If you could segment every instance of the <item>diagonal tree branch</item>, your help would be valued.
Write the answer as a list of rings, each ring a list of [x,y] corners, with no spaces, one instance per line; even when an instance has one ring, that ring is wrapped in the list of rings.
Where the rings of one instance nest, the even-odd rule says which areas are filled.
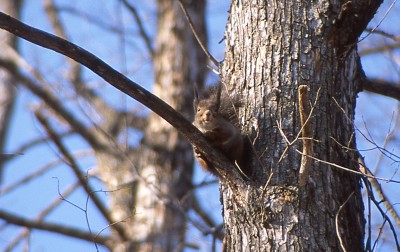
[[[394,83],[379,79],[367,79],[363,82],[362,86],[363,90],[366,91],[375,93],[379,94],[396,99],[400,102],[400,85]]]
[[[0,219],[2,219],[8,223],[20,226],[52,232],[65,235],[76,238],[84,240],[91,242],[94,240],[98,243],[105,246],[110,242],[110,238],[100,235],[95,237],[91,234],[87,232],[74,228],[66,227],[65,225],[61,225],[52,223],[35,221],[32,221],[26,218],[1,210],[0,211]]]
[[[232,185],[232,188],[240,189],[237,187],[245,184],[242,177],[231,162],[218,150],[212,147],[200,131],[195,127],[181,114],[176,111],[169,105],[146,90],[136,83],[130,80],[122,74],[112,68],[94,55],[70,42],[29,26],[1,12],[0,13],[0,28],[4,29],[14,34],[31,42],[60,53],[86,66],[116,88],[138,101],[163,118],[181,133],[193,144],[198,147],[199,151],[209,160],[214,163],[221,177]]]
[[[357,1],[343,1],[341,8],[338,12],[334,24],[335,29],[331,33],[332,39],[339,48],[351,47],[357,43],[357,39],[365,29],[367,25],[374,15],[376,11],[383,1],[384,0],[369,1],[371,0],[361,0]]]
[[[102,117],[108,117],[112,116],[117,117],[118,115],[113,108],[112,108],[102,99],[99,96],[94,90],[89,88],[83,83],[82,78],[82,66],[74,60],[67,58],[67,61],[70,67],[70,70],[68,75],[74,88],[77,95],[87,100],[89,100],[92,105],[98,109],[96,110],[104,116]],[[59,17],[58,10],[55,6],[53,0],[45,0],[45,7],[46,13],[53,28],[57,36],[58,36],[68,41],[68,37],[64,27]],[[116,121],[111,117],[109,121]]]
[[[37,96],[41,98],[52,110],[63,118],[68,122],[71,127],[78,133],[95,149],[102,149],[106,148],[95,136],[92,132],[88,129],[70,112],[61,104],[53,94],[38,85],[31,79],[25,76],[15,69],[13,62],[7,61],[0,59],[0,66],[9,71],[10,71],[17,80],[28,89]]]

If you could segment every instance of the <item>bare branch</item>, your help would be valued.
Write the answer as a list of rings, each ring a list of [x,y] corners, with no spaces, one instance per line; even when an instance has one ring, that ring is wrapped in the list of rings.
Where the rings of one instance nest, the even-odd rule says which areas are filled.
[[[2,219],[8,223],[20,226],[52,232],[84,240],[91,242],[94,240],[101,245],[106,246],[110,242],[110,238],[105,236],[100,236],[94,237],[87,232],[74,228],[67,227],[64,225],[55,224],[53,223],[34,221],[12,214],[2,210],[0,210],[0,219]]]
[[[363,177],[371,178],[375,178],[375,179],[384,181],[388,182],[399,183],[400,185],[400,181],[398,180],[388,179],[370,175],[362,173],[363,172],[356,171],[349,168],[344,167],[334,163],[322,160],[312,156],[308,155],[308,157],[318,162],[320,162],[343,170],[348,172],[360,175]],[[297,151],[300,155],[301,154],[303,153],[296,149],[296,153]]]
[[[362,87],[364,91],[372,92],[396,99],[400,102],[400,85],[397,83],[390,82],[380,79],[367,79],[363,82]]]
[[[358,161],[360,165],[360,171],[365,174],[369,175],[368,180],[377,193],[379,198],[386,208],[396,223],[399,228],[400,228],[400,218],[393,206],[382,190],[377,180],[371,172],[366,166],[363,159],[361,158],[360,157]]]
[[[4,68],[11,72],[17,79],[23,85],[27,88],[33,93],[37,96],[41,98],[54,112],[63,117],[65,121],[69,123],[72,128],[78,133],[95,149],[103,149],[105,148],[92,133],[90,130],[89,130],[68,111],[57,99],[53,94],[37,85],[34,81],[26,76],[22,75],[21,73],[14,69],[12,62],[6,61],[0,59],[0,65]]]
[[[340,48],[345,50],[345,51],[356,44],[358,38],[365,29],[367,25],[374,15],[376,11],[383,1],[382,0],[378,1],[360,0],[362,1],[345,1],[342,5],[338,15],[334,23],[335,29],[331,36],[335,44]],[[357,15],[357,19],[353,18]]]
[[[239,189],[238,186],[242,186],[245,184],[242,177],[231,162],[218,150],[212,147],[200,131],[189,122],[186,118],[176,111],[170,106],[140,86],[112,68],[94,55],[70,42],[42,31],[26,25],[11,17],[1,12],[0,13],[0,28],[4,29],[14,34],[31,42],[60,53],[77,61],[90,69],[116,88],[143,104],[168,122],[187,138],[189,142],[198,147],[200,152],[220,170],[219,172],[224,180],[232,183],[232,188]]]
[[[122,0],[123,3],[132,14],[138,26],[140,34],[143,39],[150,54],[153,59],[154,57],[154,50],[152,46],[150,37],[149,36],[145,30],[143,23],[135,7],[131,4],[126,1],[128,0]]]
[[[0,195],[3,195],[17,188],[23,184],[24,184],[41,175],[53,168],[57,165],[61,163],[60,159],[55,161],[51,162],[34,172],[17,181],[12,184],[0,189]]]
[[[366,36],[359,40],[359,42],[365,39],[374,31],[379,27],[386,18],[389,13],[392,9],[397,1],[398,0],[393,0],[386,12],[384,13],[383,18],[382,16],[378,23]],[[374,11],[373,16],[375,13]],[[349,2],[351,2],[350,0]]]
[[[378,46],[372,47],[374,48],[363,49],[359,51],[359,55],[362,56],[370,55],[372,54],[385,52],[389,52],[396,49],[400,48],[400,43],[396,42],[398,43],[385,44]]]
[[[195,194],[193,197],[193,209],[197,214],[209,227],[213,229],[213,235],[222,241],[224,237],[224,233],[222,232],[221,228],[218,228],[216,224],[209,214],[206,213],[199,203],[198,199]]]
[[[24,155],[24,154],[27,150],[45,142],[49,140],[48,139],[47,137],[40,137],[36,139],[34,139],[19,146],[18,148],[11,152],[11,153],[15,154],[13,156],[9,155],[8,157],[3,157],[5,158],[5,162],[10,160],[20,155]],[[58,135],[61,137],[63,137],[71,135],[73,132],[71,131],[67,131],[69,132],[61,133]]]
[[[88,88],[82,81],[82,66],[74,60],[67,58],[67,61],[70,67],[70,71],[68,71],[68,75],[75,90],[76,94],[85,99],[89,101],[93,106],[97,108],[97,111],[101,113],[104,117],[108,117],[115,114],[114,109],[107,105],[104,100],[100,98],[98,94],[92,89]],[[56,35],[68,41],[68,37],[65,31],[65,29],[59,18],[57,9],[54,4],[54,0],[45,0],[45,9]],[[109,121],[115,121],[114,119]]]
[[[64,28],[60,20],[56,9],[52,0],[45,0],[45,11],[54,30],[57,35],[58,36],[64,39],[68,39]],[[77,63],[71,59],[67,58],[69,64],[71,68],[70,76],[74,76],[72,78],[72,83],[73,81],[75,88],[77,83],[81,83],[81,66]]]
[[[51,127],[47,121],[42,114],[36,112],[35,114],[39,121],[43,125],[50,137],[57,147],[72,169],[80,183],[86,192],[90,197],[98,209],[106,220],[110,223],[116,222],[112,218],[107,209],[103,204],[96,194],[92,193],[94,190],[90,186],[84,176],[82,176],[81,171],[74,159],[62,143],[60,139]],[[128,236],[125,231],[121,226],[117,225],[111,226],[118,232],[122,239],[128,240]]]
[[[375,198],[374,194],[372,193],[371,186],[368,180],[364,177],[362,177],[363,180],[367,190],[369,196],[369,200],[371,200],[374,204],[378,210],[381,214],[383,219],[384,219],[384,223],[386,222],[388,223],[393,234],[393,237],[398,251],[400,251],[400,245],[397,237],[397,233],[390,219],[380,205],[380,201],[379,203]],[[374,251],[374,249],[370,247],[371,251]],[[371,239],[370,236],[369,239]]]
[[[37,222],[42,222],[47,215],[53,211],[56,207],[60,205],[61,202],[63,202],[62,199],[58,198],[55,200],[41,212],[35,220]],[[18,245],[18,244],[23,238],[29,234],[30,230],[29,228],[26,228],[9,244],[5,250],[6,252],[11,251],[14,247]],[[66,189],[63,193],[64,196],[70,195],[73,192],[80,186],[80,183],[78,182]]]
[[[364,30],[373,34],[377,34],[387,38],[389,38],[395,41],[400,41],[400,36],[397,36],[384,31],[378,29],[374,29],[374,30],[370,28],[368,28]]]

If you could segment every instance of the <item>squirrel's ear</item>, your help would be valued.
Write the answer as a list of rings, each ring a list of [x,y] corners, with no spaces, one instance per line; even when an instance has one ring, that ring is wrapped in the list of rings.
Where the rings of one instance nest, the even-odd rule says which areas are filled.
[[[197,108],[199,102],[198,91],[196,85],[194,88],[194,101],[193,103],[194,109],[196,112]]]

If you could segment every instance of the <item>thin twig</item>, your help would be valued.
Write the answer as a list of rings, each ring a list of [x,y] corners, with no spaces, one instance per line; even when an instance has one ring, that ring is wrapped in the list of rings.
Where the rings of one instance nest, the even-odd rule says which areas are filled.
[[[179,3],[183,12],[187,19],[189,23],[189,25],[198,43],[202,49],[203,51],[212,63],[219,69],[220,65],[220,63],[212,56],[203,43],[197,33],[193,23],[187,9],[182,1],[183,0],[179,0]]]
[[[369,190],[369,198],[374,204],[383,217],[384,221],[388,223],[393,234],[393,237],[395,241],[396,246],[398,251],[400,251],[400,245],[397,237],[397,233],[390,219],[380,205],[380,201],[379,203],[375,198],[374,195],[370,189],[370,187],[367,187],[367,190]],[[367,179],[363,178],[364,184],[366,184],[366,186],[369,182]],[[373,247],[372,246],[371,251],[374,251],[374,248],[376,245],[377,240],[376,240]]]
[[[308,156],[316,161],[332,166],[343,170],[346,171],[363,176],[364,177],[370,178],[374,178],[378,180],[381,180],[387,182],[399,183],[400,185],[400,181],[396,180],[383,178],[370,175],[347,168],[334,163],[322,160],[312,156],[308,155]],[[295,151],[301,154],[302,154],[302,152],[298,150]]]
[[[375,34],[381,35],[387,38],[389,38],[395,41],[400,41],[400,36],[398,36],[394,35],[382,30],[376,29],[366,28],[365,31]]]
[[[347,251],[343,243],[343,241],[340,234],[339,227],[339,216],[340,212],[342,209],[347,203],[353,195],[354,194],[354,190],[348,197],[344,203],[339,208],[335,218],[336,232],[338,238],[340,243],[340,245],[343,251],[345,252]]]
[[[379,27],[391,10],[394,6],[397,1],[398,0],[393,0],[387,11],[386,11],[381,19],[375,27],[365,36],[359,40],[358,40],[357,44],[358,43],[364,40],[365,39]]]
[[[281,161],[289,148],[291,146],[299,139],[305,125],[309,123],[307,122],[310,120],[319,98],[319,93],[321,89],[320,87],[317,91],[316,96],[316,98],[312,106],[308,116],[306,120],[304,125],[302,124],[300,130],[293,141],[289,141],[282,129],[282,122],[280,121],[281,122],[276,121],[278,128],[278,130],[283,138],[287,144],[286,148],[285,149],[281,155],[279,160],[277,161],[279,162]],[[309,138],[309,140],[316,141],[315,139]]]
[[[59,206],[62,201],[61,197],[56,199],[51,204],[41,211],[41,212],[36,218],[34,221],[38,222],[42,222],[46,216],[47,216],[58,206]],[[20,241],[29,234],[30,230],[27,226],[17,237],[15,237],[13,241],[5,248],[5,252],[9,252],[14,250],[12,249],[17,246]],[[75,183],[64,191],[63,194],[65,196],[69,195],[77,189],[80,185],[79,183]]]
[[[377,193],[380,200],[384,205],[396,223],[399,228],[400,228],[400,218],[393,206],[382,190],[377,180],[371,172],[366,166],[363,159],[360,157],[358,161],[360,165],[360,170],[363,174],[371,176],[372,177],[368,177],[368,179],[372,186],[375,190]]]
[[[145,29],[143,25],[143,23],[135,7],[131,4],[126,1],[128,0],[122,0],[122,2],[126,7],[132,14],[138,26],[139,30],[139,32],[144,41],[147,48],[152,58],[154,58],[154,50],[151,43],[151,40]]]

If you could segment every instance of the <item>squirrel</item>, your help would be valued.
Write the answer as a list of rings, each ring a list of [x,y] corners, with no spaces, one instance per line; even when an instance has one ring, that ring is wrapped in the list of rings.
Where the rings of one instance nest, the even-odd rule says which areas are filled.
[[[195,95],[194,104],[195,116],[193,125],[197,127],[212,144],[223,152],[232,163],[237,164],[241,167],[243,154],[243,137],[238,126],[239,122],[237,117],[236,110],[240,105],[237,98],[232,98],[225,92],[221,92],[221,84],[208,89],[205,95],[205,98],[199,99],[197,91],[195,88]],[[201,166],[207,171],[217,176],[219,176],[215,168],[198,150],[194,145],[194,153],[195,157]]]

